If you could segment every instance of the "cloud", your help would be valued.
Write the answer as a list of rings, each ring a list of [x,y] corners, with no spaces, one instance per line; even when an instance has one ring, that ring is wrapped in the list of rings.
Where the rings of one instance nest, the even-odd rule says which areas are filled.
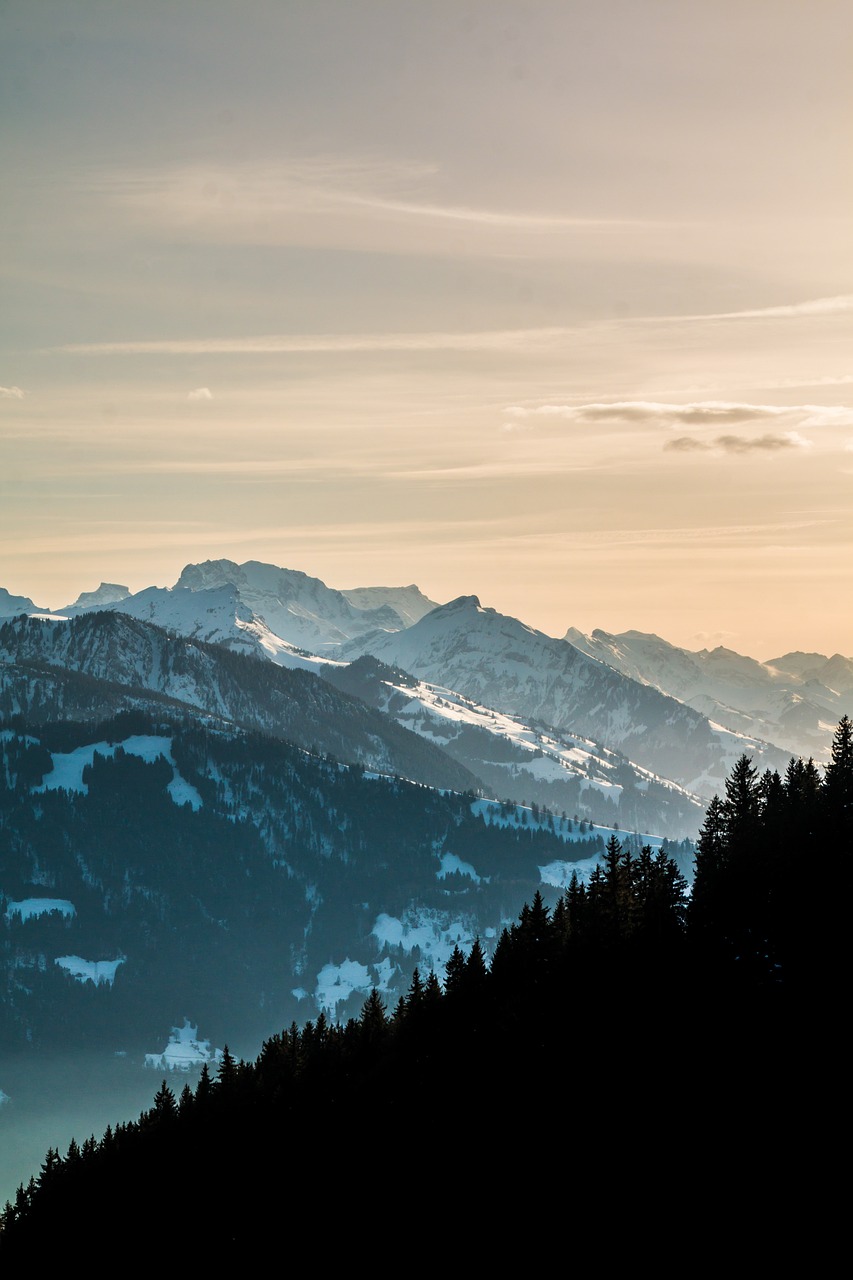
[[[283,235],[287,220],[302,217],[359,216],[387,221],[389,217],[411,223],[460,224],[527,235],[672,225],[619,218],[586,217],[521,210],[512,211],[441,203],[424,197],[439,173],[439,166],[370,156],[315,155],[251,162],[235,165],[179,166],[157,171],[139,171],[104,175],[94,183],[120,204],[182,228],[192,223],[194,232],[224,230],[259,233],[261,228]]]
[[[504,411],[508,418],[523,421],[533,418],[558,419],[581,424],[608,423],[620,425],[679,426],[695,427],[737,425],[771,419],[788,419],[801,428],[816,428],[853,425],[853,408],[848,406],[792,405],[781,406],[722,401],[701,401],[682,404],[647,401],[625,401],[612,403],[596,402],[578,405],[545,404],[536,407],[510,406]]]
[[[663,447],[666,451],[687,452],[721,450],[728,453],[741,454],[756,452],[777,452],[792,448],[811,448],[812,442],[800,436],[795,431],[782,434],[768,434],[758,437],[749,437],[727,434],[718,436],[712,441],[703,441],[695,437],[682,437],[666,442]]]
[[[350,205],[369,210],[402,214],[421,218],[477,224],[481,226],[535,233],[591,230],[649,225],[621,219],[585,218],[499,211],[461,206],[447,206],[338,194],[337,198]]]
[[[782,407],[720,401],[706,401],[683,404],[641,401],[627,401],[608,403],[592,403],[572,406],[566,405],[545,404],[532,409],[515,406],[510,407],[505,411],[509,416],[522,418],[531,417],[557,418],[582,422],[661,423],[665,425],[691,425],[737,423],[758,419],[783,415],[794,411],[789,407]]]
[[[697,642],[704,645],[712,644],[716,645],[720,645],[736,636],[737,632],[722,630],[709,632],[705,631],[700,631],[694,634],[692,639]]]
[[[23,399],[25,395],[24,391],[19,387],[15,386],[7,387],[0,386],[0,399]]]
[[[624,323],[678,322],[685,321],[719,321],[751,319],[781,319],[832,315],[853,312],[853,294],[848,294],[809,300],[795,303],[721,313],[704,313],[639,317]]]
[[[65,345],[54,349],[69,354],[90,355],[165,354],[169,355],[303,353],[335,353],[385,351],[511,351],[526,348],[546,348],[554,346],[567,339],[571,331],[559,327],[523,330],[493,330],[469,332],[434,332],[338,334],[288,334],[180,340],[164,340]]]
[[[799,407],[800,411],[806,415],[798,424],[804,428],[817,428],[837,426],[853,426],[853,406],[820,406],[808,405]]]
[[[200,387],[189,392],[187,396],[187,400],[193,402],[210,401],[214,398],[212,393],[208,387]]]
[[[669,441],[664,444],[664,449],[668,451],[681,452],[686,452],[703,451],[709,449],[711,446],[694,437],[680,437]]]

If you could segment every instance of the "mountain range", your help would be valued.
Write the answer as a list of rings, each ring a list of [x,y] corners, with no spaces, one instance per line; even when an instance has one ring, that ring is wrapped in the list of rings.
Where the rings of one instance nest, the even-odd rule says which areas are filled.
[[[111,1117],[91,1109],[111,1093],[93,1082],[149,1059],[164,1069],[211,1060],[227,1039],[241,1052],[292,1019],[351,1016],[373,986],[393,1005],[419,969],[441,971],[455,945],[467,951],[478,936],[487,956],[502,927],[538,889],[551,901],[572,881],[589,882],[613,834],[630,850],[664,848],[689,878],[705,805],[744,752],[762,769],[784,769],[798,733],[823,760],[835,718],[853,697],[849,659],[792,653],[765,665],[724,650],[694,654],[640,633],[549,636],[468,596],[438,605],[413,585],[336,591],[303,573],[257,562],[219,560],[186,567],[173,587],[131,591],[107,582],[58,611],[0,589],[0,1034],[0,1116],[42,1152],[33,1117],[48,1114],[46,1095],[77,1098],[93,1129]],[[68,1054],[93,1054],[76,1087],[68,1085]]]
[[[417,678],[418,684],[452,691],[493,712],[514,716],[592,741],[678,787],[706,800],[720,787],[734,759],[746,749],[772,768],[781,767],[793,752],[824,761],[836,718],[853,707],[853,659],[790,654],[765,664],[725,649],[692,653],[653,636],[629,631],[618,637],[596,630],[589,637],[572,628],[559,640],[482,605],[473,595],[438,606],[415,587],[370,587],[338,592],[307,574],[254,561],[216,560],[186,567],[172,588],[151,587],[134,594],[118,584],[104,584],[53,614],[68,618],[105,609],[155,624],[167,631],[262,657],[278,665],[332,675],[331,665],[370,655]],[[42,613],[29,599],[0,594],[0,616]]]

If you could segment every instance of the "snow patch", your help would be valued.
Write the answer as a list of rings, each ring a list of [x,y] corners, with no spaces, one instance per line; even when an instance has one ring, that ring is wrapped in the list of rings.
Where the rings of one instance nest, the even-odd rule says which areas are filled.
[[[437,879],[444,879],[449,874],[456,873],[468,877],[477,884],[481,883],[481,878],[472,865],[461,860],[457,855],[450,853],[442,854],[440,870],[436,874]]]
[[[40,786],[33,788],[34,792],[39,792],[62,789],[67,791],[88,794],[88,786],[83,780],[83,773],[86,767],[92,765],[95,754],[108,758],[114,755],[119,746],[128,754],[136,756],[148,763],[152,763],[162,757],[173,769],[173,778],[167,786],[167,790],[174,803],[180,806],[189,803],[195,812],[202,807],[202,799],[196,788],[181,775],[176,766],[172,753],[172,737],[153,735],[134,735],[118,743],[112,744],[105,741],[82,746],[68,753],[52,753],[53,769],[45,778]]]
[[[574,862],[557,860],[539,868],[540,877],[542,883],[562,889],[567,889],[575,873],[580,884],[588,884],[595,868],[601,864],[600,854],[588,859]]]
[[[73,977],[82,982],[92,981],[95,986],[106,985],[113,986],[117,968],[126,961],[124,957],[120,957],[114,960],[106,960],[96,961],[86,960],[78,956],[69,955],[55,958],[55,963],[65,970]]]
[[[29,898],[18,901],[11,901],[7,904],[6,917],[10,918],[17,913],[23,921],[53,912],[57,912],[68,918],[75,917],[77,908],[68,900],[53,898]]]
[[[367,966],[351,960],[347,957],[341,965],[326,964],[317,975],[317,982],[314,995],[317,1006],[322,1010],[327,1010],[334,1017],[338,1003],[343,1003],[356,991],[367,994],[373,986]]]
[[[192,1025],[186,1017],[182,1027],[173,1027],[167,1045],[161,1053],[149,1053],[145,1055],[144,1066],[160,1070],[164,1069],[185,1071],[208,1062],[219,1060],[223,1053],[219,1050],[211,1051],[210,1040],[199,1040],[197,1025]]]
[[[405,914],[402,919],[383,913],[378,915],[371,932],[382,947],[400,946],[405,953],[410,955],[416,946],[419,950],[423,966],[439,972],[443,969],[457,945],[464,951],[473,945],[474,935],[468,923],[457,919],[452,921],[447,914],[431,910],[417,910]]]
[[[389,957],[383,957],[377,965],[376,963],[373,967],[377,974],[377,979],[376,986],[379,991],[388,991],[390,986],[391,981],[397,971],[397,966],[393,963]]]

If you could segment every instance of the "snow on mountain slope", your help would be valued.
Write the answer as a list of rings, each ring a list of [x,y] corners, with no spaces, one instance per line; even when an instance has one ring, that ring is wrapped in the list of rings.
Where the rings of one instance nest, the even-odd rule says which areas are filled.
[[[689,705],[733,731],[757,736],[797,755],[827,759],[833,724],[844,714],[853,712],[853,661],[836,654],[832,660],[816,654],[791,654],[766,664],[723,647],[693,652],[676,647],[657,636],[631,631],[615,635],[596,629],[589,637],[571,627],[565,638],[584,652],[608,664],[625,675],[651,685]]]
[[[778,659],[771,660],[766,665],[782,671],[797,674],[808,688],[815,683],[838,693],[853,693],[853,659],[837,653],[828,658],[819,654],[790,654]]]
[[[332,652],[348,639],[376,629],[397,631],[402,624],[400,615],[388,603],[372,608],[356,607],[342,592],[329,588],[320,580],[304,573],[254,561],[239,565],[227,559],[185,566],[175,588],[196,592],[233,585],[237,590],[239,600],[278,637],[291,645],[322,653]]]
[[[0,624],[0,716],[24,715],[39,721],[102,718],[130,708],[182,707],[187,711],[289,740],[303,748],[430,784],[466,790],[480,785],[467,769],[389,718],[305,671],[291,670],[202,641],[180,637],[116,611],[101,611],[59,620],[18,619]]]
[[[364,610],[375,610],[389,606],[397,613],[404,627],[411,626],[438,606],[437,602],[431,600],[423,594],[415,584],[404,587],[395,588],[381,587],[363,587],[345,590],[341,593],[357,608]]]
[[[303,573],[253,561],[239,565],[228,559],[186,566],[174,588],[149,587],[133,595],[115,584],[102,584],[98,591],[81,594],[77,601],[60,612],[66,618],[105,608],[147,621],[171,631],[271,659],[279,665],[315,670],[347,640],[374,631],[395,631],[409,625],[436,606],[413,585],[399,588],[365,587],[342,593]],[[9,615],[36,611],[31,601],[20,600],[29,607],[10,608]]]
[[[88,786],[84,779],[84,771],[93,764],[95,753],[105,758],[113,756],[120,745],[124,752],[150,762],[161,758],[172,768],[172,778],[166,788],[175,805],[190,804],[195,811],[203,806],[198,790],[180,774],[172,754],[172,739],[161,735],[131,735],[120,743],[94,742],[65,753],[51,753],[53,769],[45,775],[41,785],[32,789],[34,793],[62,789],[67,792],[88,793]]]
[[[66,609],[56,611],[60,613],[65,613],[72,609],[81,609],[102,608],[125,599],[130,595],[129,587],[122,585],[102,582],[96,590],[88,592],[82,592],[74,603]]]
[[[0,587],[0,617],[14,617],[24,613],[29,614],[39,612],[48,612],[36,605],[30,598],[11,594],[7,589]]]
[[[278,637],[241,599],[237,586],[227,583],[220,587],[192,590],[186,587],[164,588],[151,587],[108,604],[73,606],[63,611],[64,617],[73,617],[105,608],[158,626],[168,631],[210,643],[222,644],[237,652],[268,658],[278,665],[294,669],[317,670],[327,659],[307,654]]]
[[[771,767],[784,767],[788,757],[771,746],[713,725],[700,713],[646,683],[638,682],[563,640],[554,639],[517,620],[482,607],[477,597],[465,596],[438,608],[407,630],[393,634],[373,635],[343,647],[342,656],[354,658],[365,651],[426,681],[455,690],[492,709],[534,720],[604,743],[662,777],[671,778],[690,791],[705,795],[720,789],[733,762],[746,750]]]
[[[336,666],[326,671],[324,678],[390,715],[402,725],[436,744],[480,778],[490,794],[520,802],[532,802],[603,823],[618,821],[623,830],[656,828],[678,837],[696,835],[704,813],[703,803],[684,789],[581,736],[490,709],[450,689],[414,678],[367,655],[346,666]]]

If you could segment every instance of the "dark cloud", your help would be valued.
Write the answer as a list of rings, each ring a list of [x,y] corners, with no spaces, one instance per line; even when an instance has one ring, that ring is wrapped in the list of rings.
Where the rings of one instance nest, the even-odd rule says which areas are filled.
[[[686,452],[690,452],[707,450],[711,446],[693,437],[679,437],[669,441],[663,446],[666,451]]]
[[[766,434],[760,437],[752,438],[729,435],[718,436],[714,442],[714,446],[728,452],[741,453],[757,451],[774,452],[791,448],[803,448],[808,443],[791,433],[782,435]]]
[[[729,453],[742,454],[757,452],[777,452],[794,448],[808,448],[810,443],[794,432],[782,434],[768,434],[758,437],[739,436],[728,434],[717,436],[711,441],[705,441],[692,437],[679,437],[667,442],[663,447],[665,451],[687,452],[719,450]]]

